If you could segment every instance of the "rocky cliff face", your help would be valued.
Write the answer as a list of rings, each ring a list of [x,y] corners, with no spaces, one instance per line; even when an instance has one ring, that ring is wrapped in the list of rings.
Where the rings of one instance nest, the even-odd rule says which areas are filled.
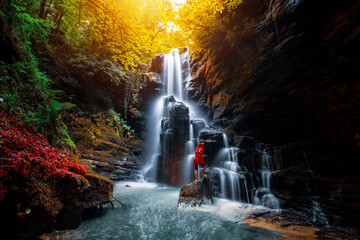
[[[193,67],[194,79],[191,85],[196,91],[190,92],[192,98],[208,112],[213,124],[227,128],[231,145],[240,146],[239,136],[247,135],[272,145],[269,149],[270,154],[277,159],[279,172],[272,177],[277,187],[278,196],[284,198],[283,207],[295,203],[312,208],[311,201],[306,201],[300,196],[318,196],[321,203],[326,206],[325,210],[346,216],[345,212],[350,213],[353,219],[358,219],[360,208],[350,209],[350,205],[358,201],[359,178],[360,132],[360,112],[358,106],[360,98],[360,84],[358,80],[360,66],[359,55],[359,15],[360,5],[358,1],[345,1],[337,4],[326,1],[295,1],[283,0],[270,2],[261,0],[249,1],[245,0],[238,8],[235,16],[230,18],[230,25],[225,32],[220,32],[201,59],[195,59]],[[305,182],[310,179],[311,183],[306,187]]]

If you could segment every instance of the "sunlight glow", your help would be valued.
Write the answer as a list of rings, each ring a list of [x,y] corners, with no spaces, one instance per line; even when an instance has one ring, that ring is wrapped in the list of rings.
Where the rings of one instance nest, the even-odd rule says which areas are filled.
[[[172,22],[167,22],[167,32],[169,33],[174,30],[174,23]]]
[[[187,0],[169,0],[169,2],[180,4],[182,4],[186,3]]]
[[[188,1],[186,0],[168,0],[169,2],[173,4],[174,12],[178,12],[179,10],[179,6],[180,6],[186,3]]]

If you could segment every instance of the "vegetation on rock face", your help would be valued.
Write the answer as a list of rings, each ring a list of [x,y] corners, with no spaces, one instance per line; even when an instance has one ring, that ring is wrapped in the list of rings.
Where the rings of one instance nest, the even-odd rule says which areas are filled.
[[[79,226],[84,208],[89,208],[109,202],[112,197],[113,185],[112,181],[93,174],[91,169],[86,166],[85,161],[79,159],[71,153],[58,150],[51,146],[44,137],[35,132],[34,128],[20,123],[1,111],[0,117],[0,208],[3,217],[7,219],[6,224],[1,225],[1,230],[6,239],[28,239],[45,231],[49,231],[55,228],[75,228]]]
[[[70,149],[75,152],[77,148],[66,129],[68,124],[63,118],[66,111],[82,111],[73,102],[69,93],[57,89],[61,82],[71,83],[74,87],[79,81],[85,86],[100,85],[116,90],[121,97],[113,96],[114,103],[106,106],[108,110],[116,105],[116,110],[126,117],[128,111],[136,112],[131,103],[136,97],[136,90],[139,86],[139,77],[137,73],[131,70],[143,61],[148,61],[155,52],[168,51],[167,35],[162,35],[166,30],[164,23],[169,6],[161,1],[118,1],[50,0],[35,1],[35,0],[16,1],[3,0],[0,6],[0,29],[3,36],[1,43],[2,47],[0,57],[0,99],[3,111],[15,114],[22,122],[33,125],[37,131],[43,134],[50,143],[58,147]]]
[[[4,47],[1,52],[0,79],[0,95],[2,102],[2,108],[7,112],[15,113],[23,122],[31,124],[39,131],[46,135],[51,142],[58,136],[66,135],[66,130],[61,129],[61,112],[66,109],[74,106],[72,104],[59,102],[57,98],[60,92],[51,88],[51,81],[44,73],[39,70],[38,62],[32,51],[32,45],[46,45],[53,25],[45,20],[34,17],[36,14],[36,1],[31,1],[27,3],[24,1],[5,1],[1,6],[0,21],[2,35],[4,36],[1,42]]]
[[[79,175],[86,175],[86,170],[83,165],[79,164],[77,158],[69,155],[54,148],[48,143],[44,137],[34,132],[33,128],[22,124],[16,121],[12,118],[1,112],[0,119],[0,156],[1,160],[0,165],[0,178],[1,182],[0,189],[0,199],[2,201],[7,190],[6,186],[10,184],[13,179],[19,177],[19,175],[35,175],[44,179],[64,178],[65,177],[69,178],[76,177]]]

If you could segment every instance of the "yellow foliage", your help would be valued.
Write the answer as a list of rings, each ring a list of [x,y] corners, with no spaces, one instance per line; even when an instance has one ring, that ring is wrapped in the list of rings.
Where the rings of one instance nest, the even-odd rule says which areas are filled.
[[[242,2],[242,0],[188,0],[180,9],[175,20],[175,24],[179,27],[180,31],[178,33],[177,37],[184,47],[185,46],[190,48],[194,55],[196,55],[202,52],[206,49],[210,39],[222,28],[223,28],[227,19],[222,16],[226,13],[232,13]]]
[[[67,41],[73,45],[89,48],[100,57],[112,58],[123,65],[127,69],[134,69],[141,62],[149,62],[154,54],[169,52],[170,48],[181,47],[189,47],[193,53],[201,53],[206,47],[213,34],[223,27],[225,19],[223,16],[237,8],[243,0],[189,0],[184,4],[172,3],[168,0],[63,0],[63,4],[58,7],[64,15],[61,28],[66,33]]]
[[[171,9],[168,2],[161,0],[78,0],[66,0],[63,5],[66,10],[65,20],[62,28],[66,33],[67,39],[72,45],[85,46],[100,54],[104,53],[120,63],[127,69],[134,69],[139,62],[149,62],[152,56],[158,53],[167,52],[172,47],[168,43],[168,36],[164,27],[169,18],[168,13]]]

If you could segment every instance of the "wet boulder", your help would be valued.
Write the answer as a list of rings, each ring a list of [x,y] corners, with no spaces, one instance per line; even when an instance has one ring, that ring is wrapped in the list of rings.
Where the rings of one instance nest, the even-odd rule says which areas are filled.
[[[314,178],[315,177],[312,172],[313,171],[297,168],[299,167],[293,167],[286,169],[277,171],[271,175],[274,185],[273,189],[277,194],[283,198],[289,198],[292,196],[299,196],[297,195],[305,196],[309,196],[314,195],[319,192],[315,185]]]
[[[190,184],[182,186],[180,190],[178,203],[178,207],[198,206],[202,204],[214,203],[213,202],[212,197],[211,188],[209,180],[206,177],[201,179],[201,180],[197,182],[193,182]]]
[[[184,103],[180,102],[171,102],[168,104],[169,122],[169,128],[172,128],[174,132],[178,138],[177,141],[180,143],[185,143],[189,138],[189,130],[190,124],[189,109]]]
[[[78,228],[81,222],[84,210],[102,205],[107,203],[112,199],[113,189],[113,182],[109,180],[96,175],[89,174],[85,176],[77,175],[76,177],[66,178],[57,177],[49,182],[33,174],[19,176],[14,180],[3,201],[0,201],[0,209],[2,218],[6,219],[0,228],[3,238],[1,239],[34,239],[45,232],[50,232],[54,229],[61,230]]]
[[[165,118],[161,120],[161,128],[162,132],[165,132],[168,128],[169,130],[169,119]]]
[[[168,105],[168,109],[170,117],[180,117],[187,116],[188,118],[189,112],[189,108],[182,102],[169,102]]]
[[[164,97],[164,106],[166,106],[171,102],[176,102],[176,100],[174,96],[173,95],[169,95],[171,96]]]
[[[243,150],[250,150],[256,148],[256,146],[258,143],[254,138],[246,136],[241,136],[235,135],[234,138],[234,142],[235,146]]]
[[[204,128],[200,131],[199,136],[199,141],[205,143],[204,148],[205,162],[210,166],[214,164],[215,158],[221,149],[225,147],[224,142],[223,132],[222,131],[209,128]]]
[[[85,209],[93,208],[110,202],[113,195],[113,182],[110,180],[97,175],[89,174],[85,176],[88,181],[88,186],[81,186],[79,179],[74,178],[68,179],[64,178],[57,182],[55,186],[55,190],[57,197],[64,206],[56,217],[55,226],[54,228],[58,230],[74,229],[78,227],[82,220],[82,214]]]
[[[200,130],[204,128],[205,126],[205,124],[203,120],[197,119],[193,119],[195,120],[191,120],[191,122],[194,132],[194,136],[195,138],[199,136]]]
[[[254,197],[254,203],[257,205],[262,205],[269,208],[274,209],[278,209],[280,208],[280,204],[277,198],[273,195],[269,189],[265,188],[261,188],[257,189],[255,194]]]
[[[223,133],[221,130],[217,130],[209,128],[205,128],[201,130],[199,135],[200,139],[200,141],[209,142],[214,142],[218,143],[222,147],[226,147],[224,146],[223,137]]]

